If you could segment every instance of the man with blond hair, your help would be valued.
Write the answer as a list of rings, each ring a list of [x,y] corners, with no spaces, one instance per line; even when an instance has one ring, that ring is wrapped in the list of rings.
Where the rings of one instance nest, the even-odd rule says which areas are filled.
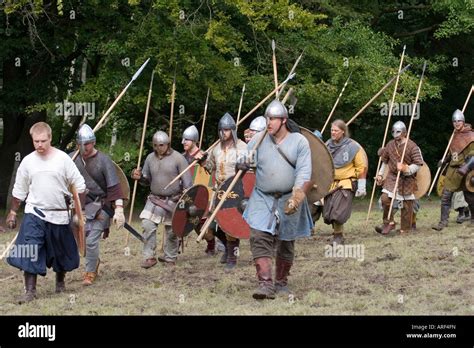
[[[11,208],[6,221],[8,226],[13,229],[17,224],[17,212],[22,201],[26,201],[24,215],[16,241],[7,259],[9,264],[24,271],[25,289],[24,295],[19,299],[19,303],[30,302],[36,298],[36,290],[37,274],[45,276],[47,269],[52,267],[56,275],[56,293],[65,291],[65,274],[79,267],[79,257],[77,245],[70,227],[70,220],[66,199],[69,195],[69,186],[73,184],[79,193],[83,193],[86,189],[84,180],[71,158],[64,152],[51,146],[52,134],[50,126],[44,122],[38,122],[31,127],[30,131],[35,151],[26,156],[19,165],[13,190]]]

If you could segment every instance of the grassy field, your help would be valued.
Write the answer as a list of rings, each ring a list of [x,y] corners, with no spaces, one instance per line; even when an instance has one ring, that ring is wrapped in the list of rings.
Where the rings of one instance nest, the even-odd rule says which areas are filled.
[[[346,245],[355,245],[365,252],[356,257],[327,257],[327,246],[331,240],[331,228],[320,221],[316,224],[314,236],[297,242],[295,263],[289,279],[294,295],[260,302],[250,297],[256,285],[255,268],[252,263],[248,240],[242,241],[238,267],[233,274],[225,274],[219,261],[220,255],[209,257],[204,255],[205,243],[196,244],[194,233],[189,240],[184,254],[180,255],[177,266],[172,268],[159,264],[148,270],[140,268],[141,247],[139,242],[130,236],[130,255],[124,255],[125,232],[112,230],[110,238],[101,242],[101,266],[99,278],[93,286],[85,287],[81,284],[83,267],[67,275],[67,292],[59,295],[54,293],[54,272],[38,279],[38,300],[26,305],[16,305],[16,298],[23,290],[22,273],[4,262],[0,263],[0,280],[1,286],[0,315],[256,315],[429,315],[474,315],[474,228],[467,222],[461,225],[455,224],[455,214],[451,213],[450,226],[440,233],[431,229],[431,225],[439,220],[439,200],[423,201],[416,232],[402,236],[397,233],[387,237],[379,236],[372,227],[381,221],[381,211],[374,211],[369,226],[364,226],[368,201],[358,202],[346,229]],[[0,243],[4,245],[13,237],[14,232],[0,234]]]

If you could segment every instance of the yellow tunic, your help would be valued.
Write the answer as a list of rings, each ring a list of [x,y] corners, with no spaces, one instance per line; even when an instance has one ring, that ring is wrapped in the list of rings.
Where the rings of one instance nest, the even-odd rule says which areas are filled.
[[[361,147],[354,157],[354,159],[344,167],[338,168],[335,169],[335,179],[330,188],[331,191],[341,184],[342,189],[352,189],[352,181],[356,180],[366,171],[367,167],[364,152]]]

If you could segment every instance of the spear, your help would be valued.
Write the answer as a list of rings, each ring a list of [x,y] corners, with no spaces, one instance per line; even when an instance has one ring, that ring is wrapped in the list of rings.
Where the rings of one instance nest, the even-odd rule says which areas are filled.
[[[115,100],[93,129],[93,132],[100,128],[103,122],[123,96],[132,83],[136,80],[150,60],[150,58],[148,58],[137,71],[129,82],[117,97]],[[0,256],[0,260],[6,256],[16,240],[18,235],[18,231],[12,240],[4,251]],[[77,149],[72,158],[73,162],[76,159],[79,153]]]
[[[148,95],[147,104],[145,112],[144,121],[138,158],[137,163],[136,169],[139,170],[140,168],[146,132],[148,117],[150,107],[152,91],[155,70],[153,70],[151,78],[149,90]],[[132,219],[134,207],[135,198],[136,194],[138,180],[134,180],[134,184],[132,196],[130,209],[128,223],[130,224],[132,223]],[[129,240],[129,233],[126,236],[126,246],[128,246]]]
[[[294,89],[293,91],[293,88],[290,88],[285,95],[282,101],[282,104],[285,104],[288,99],[293,93]]]
[[[289,76],[291,76],[293,73],[294,75],[295,70],[299,63],[304,53],[304,49],[303,51],[297,59],[294,64],[288,75]],[[280,89],[279,87],[278,93],[276,99],[279,99],[280,96],[286,86],[286,85],[289,80],[290,79],[288,79],[283,82],[283,87],[282,85]]]
[[[397,78],[397,76],[399,76],[405,72],[410,66],[412,64],[409,64],[403,68],[400,72],[389,81],[388,81],[386,85],[385,85],[359,110],[347,123],[346,121],[346,125],[350,125],[370,104],[388,88]]]
[[[239,121],[240,122],[235,125],[237,126],[243,122],[251,115],[260,107],[276,92],[277,88],[276,88],[272,91],[263,99]],[[195,160],[189,164],[183,171],[168,184],[164,189],[166,189],[171,185],[178,180],[191,168],[196,164],[198,163],[198,160]],[[282,86],[286,85],[287,82],[293,78],[294,78],[295,74],[294,73],[290,75],[289,75],[286,80],[281,83],[278,87],[281,91]],[[205,152],[207,153],[220,143],[220,140],[216,140]]]
[[[170,142],[172,138],[173,126],[174,107],[175,99],[176,80],[176,67],[175,65],[175,70],[173,82],[172,87],[171,101],[170,120],[169,136]]]
[[[391,119],[394,101],[396,96],[399,79],[400,74],[398,72],[391,101],[389,107],[389,111],[385,131],[382,144],[382,149],[385,145]],[[367,226],[371,211],[375,192],[375,183],[372,188],[371,199],[369,205],[366,221],[366,226]],[[400,71],[402,67],[405,53],[406,45],[404,45],[401,57],[398,71]],[[379,156],[378,164],[375,173],[376,177],[380,168],[381,162],[381,157]]]
[[[214,209],[210,217],[206,219],[206,221],[201,228],[200,233],[196,240],[198,242],[200,242],[208,229],[209,225],[213,222],[215,217],[226,200],[227,197],[232,190],[239,179],[243,175],[243,170],[240,169],[235,175],[234,178],[223,195],[221,199],[217,205]],[[261,137],[256,143],[252,149],[252,152],[255,152],[260,145],[267,134],[268,130],[266,130]]]
[[[136,80],[150,60],[150,58],[148,58],[137,71],[133,76],[132,78],[115,100],[93,129],[93,133],[94,132],[99,129],[106,118],[117,104],[123,96],[132,83]],[[73,162],[76,159],[79,153],[78,149],[74,154],[72,158]]]
[[[201,131],[199,143],[199,149],[201,149],[203,137],[204,131],[204,127],[206,119],[207,111],[208,107],[208,103],[210,92],[210,88],[208,88],[206,100],[204,111],[202,127],[201,126]]]
[[[272,62],[274,75],[274,79],[275,89],[278,85],[278,80],[277,67],[276,54],[275,50],[276,46],[275,44],[275,40],[272,40]],[[275,93],[276,100],[277,98],[278,100],[279,94],[278,89]]]
[[[438,168],[427,196],[429,197],[437,180],[439,174],[442,167],[443,166],[438,167]],[[454,129],[453,132],[448,142],[448,144],[443,155],[441,162],[444,162],[450,146],[452,142],[454,135]],[[474,91],[474,85],[473,85],[464,104],[464,105],[462,110],[463,114],[467,106],[473,91]]]
[[[406,151],[413,122],[415,114],[417,109],[416,106],[418,102],[420,92],[427,63],[425,61],[420,79],[418,88],[415,100],[413,104],[413,111],[411,116],[409,125],[403,150],[400,160],[400,163],[403,163]],[[393,204],[397,197],[396,196],[397,193],[399,180],[401,172],[400,170],[397,170],[397,175],[390,205],[388,216],[390,218],[392,212]]]
[[[245,83],[242,88],[241,97],[240,99],[238,112],[237,119],[237,125],[239,124],[241,112],[243,101],[243,99],[245,91]]]
[[[352,73],[353,72],[351,72],[344,85],[332,109],[329,114],[323,127],[321,131],[321,133],[322,135],[333,114],[346,87],[351,77]]]

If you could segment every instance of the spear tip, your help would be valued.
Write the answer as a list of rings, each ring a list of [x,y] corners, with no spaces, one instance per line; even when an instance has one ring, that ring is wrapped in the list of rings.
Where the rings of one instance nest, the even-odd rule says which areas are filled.
[[[148,58],[137,71],[133,76],[132,79],[133,82],[141,73],[150,60],[150,58]]]

